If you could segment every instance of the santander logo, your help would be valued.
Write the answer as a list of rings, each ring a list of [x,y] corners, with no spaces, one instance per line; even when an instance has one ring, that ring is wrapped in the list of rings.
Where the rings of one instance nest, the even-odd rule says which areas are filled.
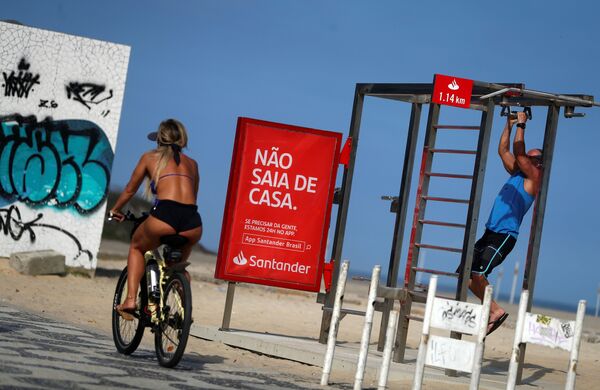
[[[236,256],[233,258],[233,262],[237,265],[245,265],[249,262],[248,261],[245,257],[242,251],[240,251],[240,253]]]
[[[449,89],[454,90],[458,90],[460,88],[455,79],[453,79],[452,84],[451,82],[448,86]]]

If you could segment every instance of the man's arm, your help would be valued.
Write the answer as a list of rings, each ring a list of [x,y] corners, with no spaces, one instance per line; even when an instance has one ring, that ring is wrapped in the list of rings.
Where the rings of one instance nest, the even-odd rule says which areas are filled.
[[[503,164],[508,173],[512,175],[517,172],[518,169],[517,162],[514,155],[510,151],[510,139],[512,127],[516,120],[511,120],[509,115],[506,124],[501,136],[498,148],[498,153],[501,158]]]
[[[516,134],[514,139],[513,146],[513,150],[517,163],[518,169],[528,178],[533,179],[537,173],[536,169],[527,155],[525,143],[524,138],[524,129],[518,126],[517,127]],[[526,114],[519,111],[517,120],[519,124],[525,124],[527,120]]]

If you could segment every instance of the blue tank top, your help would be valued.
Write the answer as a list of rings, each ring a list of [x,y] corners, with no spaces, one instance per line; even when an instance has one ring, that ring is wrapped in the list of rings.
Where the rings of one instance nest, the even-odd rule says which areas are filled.
[[[496,198],[488,220],[486,224],[486,228],[497,233],[507,233],[517,238],[520,225],[524,216],[529,209],[535,198],[524,190],[524,182],[525,176],[520,172],[518,172],[511,176],[504,185]]]

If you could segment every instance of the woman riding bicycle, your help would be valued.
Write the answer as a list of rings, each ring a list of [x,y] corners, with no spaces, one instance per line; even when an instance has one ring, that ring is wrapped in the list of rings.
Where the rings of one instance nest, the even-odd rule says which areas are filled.
[[[137,192],[144,178],[148,178],[147,189],[155,195],[155,201],[149,216],[136,230],[132,238],[128,256],[127,299],[115,308],[125,319],[136,309],[136,298],[141,279],[145,271],[144,252],[159,247],[161,236],[178,234],[188,239],[183,249],[183,260],[188,258],[192,248],[200,239],[202,234],[202,222],[197,210],[196,201],[199,183],[197,162],[182,153],[182,148],[186,147],[188,138],[186,130],[182,123],[174,119],[169,119],[160,123],[158,130],[149,134],[148,139],[157,142],[157,148],[142,155],[128,183],[110,211],[111,217],[120,222],[126,219],[120,210]]]

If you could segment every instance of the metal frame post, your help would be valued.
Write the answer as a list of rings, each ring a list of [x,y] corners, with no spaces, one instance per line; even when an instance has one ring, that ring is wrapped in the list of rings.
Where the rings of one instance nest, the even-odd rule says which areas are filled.
[[[394,233],[386,283],[386,287],[396,287],[397,283],[400,264],[400,258],[407,212],[408,201],[410,194],[412,176],[422,108],[422,104],[418,103],[412,103],[411,113],[405,151],[403,170],[400,185],[398,200],[398,206],[394,228]],[[393,300],[385,298],[380,327],[378,343],[378,350],[383,350],[390,313],[393,307]]]
[[[486,106],[486,110],[482,112],[479,137],[477,147],[478,153],[475,160],[473,172],[473,181],[471,187],[470,199],[473,199],[468,208],[461,260],[461,264],[457,284],[456,300],[466,301],[468,290],[468,283],[470,279],[471,268],[480,210],[480,204],[483,190],[483,186],[492,126],[495,106],[493,101],[489,100]],[[457,337],[452,336],[454,338],[461,338]]]
[[[523,290],[529,290],[529,298],[526,310],[530,312],[532,306],[538,260],[540,249],[542,231],[550,177],[559,116],[560,107],[555,105],[549,105],[548,110],[545,131],[543,146],[543,171],[540,189],[535,202],[526,263],[524,269]],[[517,377],[517,383],[521,383],[523,366],[526,349],[526,345],[524,342],[520,347],[519,359]]]
[[[332,258],[334,265],[331,288],[325,297],[324,309],[332,309],[334,304],[334,296],[333,291],[336,291],[336,287],[340,269],[340,262],[347,218],[356,153],[357,149],[364,97],[364,93],[359,85],[356,85],[349,135],[352,140],[349,164],[344,170],[341,191],[342,196],[338,209],[336,227],[332,249]],[[323,310],[319,339],[320,344],[326,344],[331,320],[331,310]]]
[[[412,300],[410,294],[406,294],[406,300],[401,303],[396,339],[396,348],[393,359],[394,362],[403,362],[408,332],[409,321],[408,316],[411,312]],[[434,126],[438,122],[440,111],[440,105],[431,103],[429,108],[424,145],[422,168],[427,171],[431,169],[432,161],[428,153],[429,148],[433,147],[435,143],[436,133]],[[413,290],[415,282],[415,271],[411,270],[405,277],[404,284],[408,289]],[[418,216],[415,216],[416,219],[422,219],[425,212],[425,199],[419,199],[417,194],[416,204],[420,211]],[[422,180],[419,184],[418,193],[421,191],[427,192],[429,184],[429,177],[422,176]],[[411,234],[415,234],[415,239],[410,242],[416,242],[420,241],[422,230],[417,227],[415,228],[416,221],[413,221],[413,230]],[[419,248],[415,246],[409,247],[409,258],[412,256],[418,263]],[[411,264],[407,264],[408,270]]]

